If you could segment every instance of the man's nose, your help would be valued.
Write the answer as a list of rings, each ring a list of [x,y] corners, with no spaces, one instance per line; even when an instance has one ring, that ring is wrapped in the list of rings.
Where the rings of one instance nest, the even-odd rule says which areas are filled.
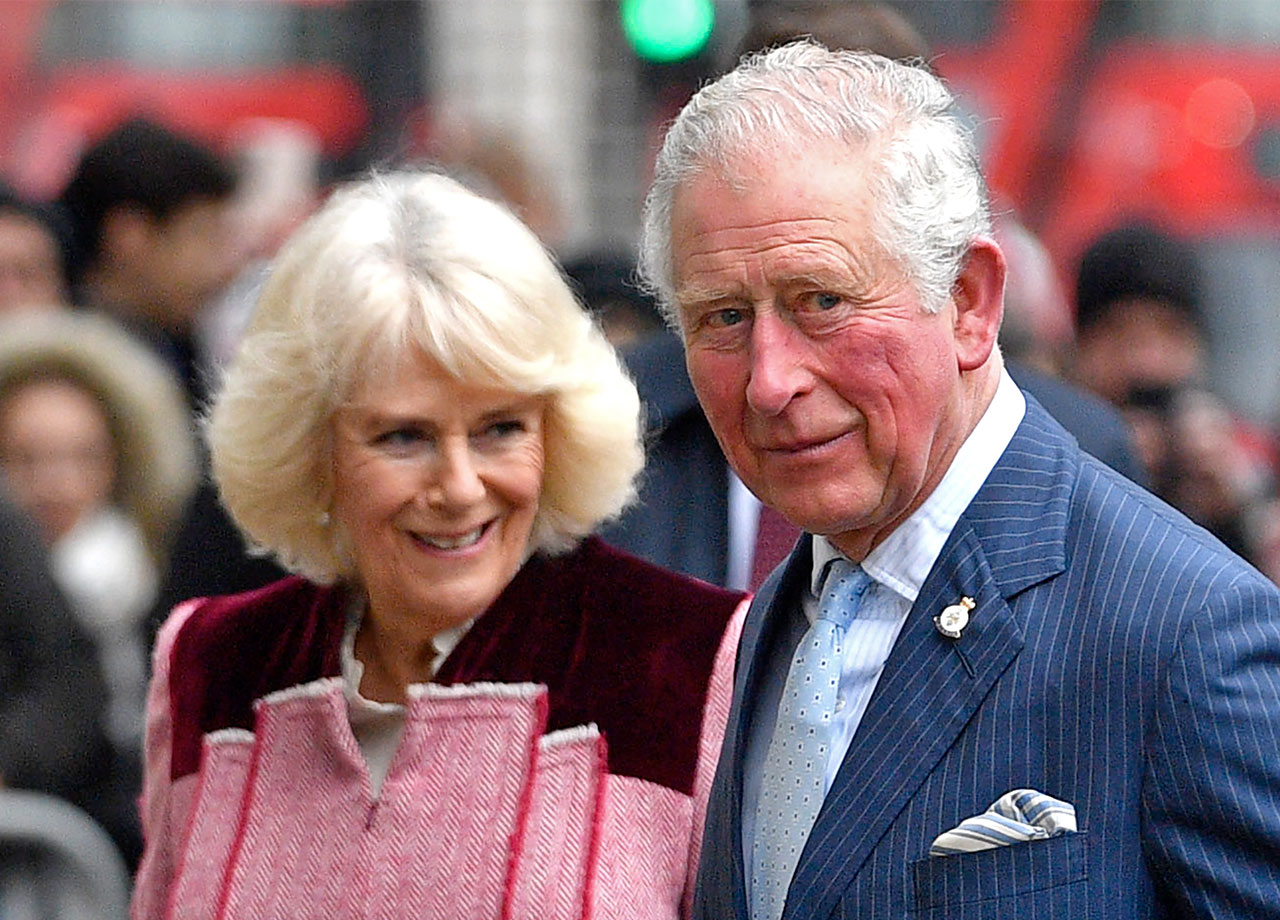
[[[746,393],[747,400],[751,408],[762,415],[771,416],[781,413],[793,397],[802,391],[805,379],[798,339],[802,334],[773,310],[757,311],[754,318],[750,344],[751,370]]]

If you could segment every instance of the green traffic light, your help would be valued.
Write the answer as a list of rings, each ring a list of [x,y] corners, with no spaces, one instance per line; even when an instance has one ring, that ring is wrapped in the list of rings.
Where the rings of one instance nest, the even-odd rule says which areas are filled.
[[[706,46],[714,27],[715,13],[713,0],[620,0],[620,14],[624,32],[637,54],[646,59],[659,63],[668,63],[694,56]]]

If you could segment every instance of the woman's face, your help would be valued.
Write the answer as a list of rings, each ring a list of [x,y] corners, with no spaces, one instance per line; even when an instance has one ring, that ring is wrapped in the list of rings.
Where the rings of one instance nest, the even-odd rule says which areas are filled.
[[[90,393],[72,381],[41,378],[21,385],[0,401],[0,466],[14,500],[37,521],[50,544],[58,540],[89,512],[110,503],[116,473],[115,452],[109,426],[102,407]]]
[[[543,398],[472,385],[453,378],[427,356],[417,354],[395,373],[365,381],[333,419],[333,519],[350,539],[358,575],[369,595],[370,616],[387,624],[414,625],[429,636],[483,613],[512,579],[525,560],[544,478]]]
[[[18,309],[55,309],[66,301],[57,242],[52,231],[33,218],[10,211],[0,212],[0,312]]]

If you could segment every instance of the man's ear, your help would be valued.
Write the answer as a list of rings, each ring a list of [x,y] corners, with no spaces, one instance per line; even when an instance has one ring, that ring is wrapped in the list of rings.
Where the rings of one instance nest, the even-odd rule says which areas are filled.
[[[955,309],[955,334],[956,350],[960,371],[968,371],[980,367],[988,360],[996,344],[1003,313],[1003,297],[1006,269],[1005,258],[998,245],[989,237],[979,237],[971,243],[962,271],[953,286],[951,294]]]

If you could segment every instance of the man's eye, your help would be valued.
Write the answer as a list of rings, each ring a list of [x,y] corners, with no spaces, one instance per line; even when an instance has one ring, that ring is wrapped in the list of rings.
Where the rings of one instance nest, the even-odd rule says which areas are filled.
[[[704,317],[703,324],[710,328],[726,328],[738,325],[745,320],[743,311],[733,308],[722,308],[709,313]]]
[[[805,295],[801,299],[803,305],[812,310],[819,312],[824,312],[835,308],[841,304],[844,299],[841,295],[829,292],[815,292]]]

